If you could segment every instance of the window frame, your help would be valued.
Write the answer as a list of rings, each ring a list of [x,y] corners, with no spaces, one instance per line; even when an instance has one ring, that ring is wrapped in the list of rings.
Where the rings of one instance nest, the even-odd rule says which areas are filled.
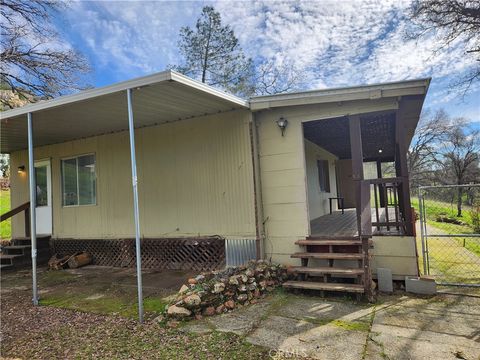
[[[97,184],[98,180],[97,175],[97,167],[96,152],[90,153],[82,153],[82,154],[65,157],[60,158],[60,167],[61,187],[60,192],[61,190],[61,196],[62,208],[82,207],[97,206],[98,204],[98,189]],[[94,203],[88,204],[80,204],[79,197],[80,199],[79,183],[78,158],[86,156],[92,156],[93,154],[95,169],[94,173],[95,185],[95,199]],[[78,203],[75,205],[64,205],[64,177],[63,162],[67,160],[71,160],[72,158],[77,160],[76,174],[77,182],[77,199]]]
[[[331,193],[330,174],[330,164],[329,160],[317,158],[317,165],[318,183],[319,191],[322,193]],[[325,189],[322,189],[322,185],[321,175],[322,173],[324,180],[325,178]]]

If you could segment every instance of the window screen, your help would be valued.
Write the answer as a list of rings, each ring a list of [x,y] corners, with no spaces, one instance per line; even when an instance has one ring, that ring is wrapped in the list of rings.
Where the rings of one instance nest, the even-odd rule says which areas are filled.
[[[330,192],[330,187],[329,168],[329,164],[327,160],[317,160],[317,162],[319,181],[320,191],[325,192]]]

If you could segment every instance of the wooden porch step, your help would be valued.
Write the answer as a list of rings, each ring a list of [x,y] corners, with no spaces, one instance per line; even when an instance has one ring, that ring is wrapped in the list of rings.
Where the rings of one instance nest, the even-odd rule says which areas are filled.
[[[334,259],[355,260],[359,260],[363,259],[363,254],[359,253],[316,253],[306,252],[303,252],[299,253],[295,253],[290,256],[293,258],[303,258],[326,259]]]
[[[0,264],[0,271],[13,269],[13,264]]]
[[[364,275],[364,270],[360,268],[349,268],[327,267],[311,267],[295,266],[290,268],[293,272],[299,273],[303,273],[311,275],[317,275],[329,274],[350,275]]]
[[[0,254],[0,264],[13,264],[13,260],[16,258],[23,257],[23,255],[14,255]]]
[[[357,235],[312,235],[305,238],[308,240],[361,240],[359,236]]]
[[[304,281],[288,281],[283,284],[283,287],[289,288],[304,289],[316,290],[331,291],[349,292],[360,293],[364,293],[364,285],[354,284],[331,283],[327,283]]]
[[[298,240],[294,243],[301,246],[314,245],[323,245],[342,246],[361,246],[363,241],[359,240]]]

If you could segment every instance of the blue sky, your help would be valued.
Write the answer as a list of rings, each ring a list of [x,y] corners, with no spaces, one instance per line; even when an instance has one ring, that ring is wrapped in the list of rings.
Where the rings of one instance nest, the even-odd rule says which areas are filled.
[[[255,59],[265,59],[281,66],[286,64],[296,68],[304,74],[302,86],[306,89],[346,86],[427,77],[433,78],[425,107],[434,110],[443,106],[452,116],[465,117],[480,127],[480,84],[475,84],[464,99],[448,92],[448,84],[463,74],[474,64],[474,60],[464,55],[459,44],[455,44],[433,56],[432,51],[439,44],[434,35],[430,35],[417,42],[405,39],[402,16],[410,1],[349,0],[345,1],[266,1],[262,2],[240,1],[195,2],[179,1],[76,1],[56,19],[56,24],[66,43],[84,53],[87,57],[93,69],[90,79],[91,85],[100,86],[164,70],[168,64],[176,64],[181,61],[177,49],[178,33],[181,26],[194,25],[203,5],[211,4],[221,13],[224,22],[231,25],[247,55]]]

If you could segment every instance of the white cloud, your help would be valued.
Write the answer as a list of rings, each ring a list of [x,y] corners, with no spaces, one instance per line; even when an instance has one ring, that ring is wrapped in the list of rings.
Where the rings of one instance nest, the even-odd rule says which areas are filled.
[[[392,81],[430,76],[434,77],[430,97],[432,107],[453,102],[446,88],[449,80],[459,76],[473,63],[473,59],[464,55],[458,44],[454,43],[448,48],[432,56],[432,51],[438,47],[438,41],[432,36],[415,41],[405,39],[402,15],[410,4],[410,0],[286,1],[218,1],[212,3],[221,14],[224,22],[231,25],[248,55],[256,59],[261,58],[270,59],[279,65],[290,64],[305,73],[305,88],[319,88]],[[181,26],[193,25],[203,6],[212,2],[118,1],[93,2],[75,2],[69,16],[72,28],[83,40],[95,61],[99,71],[115,71],[116,81],[162,70],[168,64],[176,64],[179,60],[177,48],[178,33]],[[477,86],[473,99],[478,100],[479,90]]]

